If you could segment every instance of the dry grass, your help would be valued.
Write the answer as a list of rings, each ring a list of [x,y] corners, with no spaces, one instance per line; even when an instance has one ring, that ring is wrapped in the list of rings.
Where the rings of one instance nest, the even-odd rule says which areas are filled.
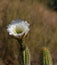
[[[24,41],[25,45],[27,45],[29,47],[32,58],[31,60],[33,61],[37,61],[31,64],[35,65],[39,65],[39,55],[40,49],[44,46],[48,47],[50,49],[54,62],[55,65],[57,61],[57,13],[52,11],[53,10],[48,10],[50,9],[46,8],[46,4],[45,6],[42,4],[41,4],[36,0],[37,1],[33,0],[28,0],[30,1],[26,0],[22,1],[24,0],[0,0],[0,46],[2,46],[2,43],[5,47],[5,49],[7,45],[8,46],[8,48],[9,52],[7,53],[12,53],[13,55],[17,55],[18,57],[18,50],[17,45],[18,45],[16,40],[11,38],[12,37],[9,37],[7,32],[6,31],[6,26],[9,22],[10,23],[11,20],[16,19],[21,19],[26,20],[31,24],[30,29],[31,29],[27,38],[26,40],[25,38],[25,43]],[[0,53],[0,57],[2,55],[2,57],[4,57],[4,49],[2,53],[2,54]],[[17,63],[19,62],[14,62]],[[6,45],[4,45],[5,43]]]

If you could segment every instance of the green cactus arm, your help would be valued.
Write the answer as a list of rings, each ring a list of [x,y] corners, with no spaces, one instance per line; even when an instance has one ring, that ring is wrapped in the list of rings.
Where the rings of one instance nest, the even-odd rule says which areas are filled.
[[[48,49],[47,48],[43,48],[43,65],[53,65],[52,58],[50,53]]]

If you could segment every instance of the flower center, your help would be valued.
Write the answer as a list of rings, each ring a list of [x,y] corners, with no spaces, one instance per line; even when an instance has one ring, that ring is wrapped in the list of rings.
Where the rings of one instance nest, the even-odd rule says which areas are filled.
[[[23,32],[23,29],[18,27],[17,26],[15,30],[17,34],[19,34]]]
[[[18,34],[24,32],[22,30],[18,29],[16,29],[16,33]]]

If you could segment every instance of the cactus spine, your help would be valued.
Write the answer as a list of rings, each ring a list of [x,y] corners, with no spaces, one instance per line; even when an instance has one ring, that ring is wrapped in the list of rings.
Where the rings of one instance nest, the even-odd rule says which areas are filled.
[[[24,65],[30,65],[30,55],[28,47],[26,47],[23,52],[24,61]]]
[[[53,65],[52,62],[52,58],[50,53],[48,49],[47,48],[43,48],[43,65]]]

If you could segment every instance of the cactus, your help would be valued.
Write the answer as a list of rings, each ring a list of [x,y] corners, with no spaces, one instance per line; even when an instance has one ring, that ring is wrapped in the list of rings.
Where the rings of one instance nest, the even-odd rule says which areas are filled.
[[[53,64],[51,55],[48,49],[47,48],[43,48],[43,65],[53,65],[52,62]]]
[[[19,56],[19,61],[20,65],[30,65],[30,53],[28,47],[26,47],[23,43],[22,39],[17,39],[18,42],[20,47],[19,48],[19,53],[20,51]]]
[[[24,61],[24,65],[30,65],[30,55],[28,47],[26,47],[23,52]]]

